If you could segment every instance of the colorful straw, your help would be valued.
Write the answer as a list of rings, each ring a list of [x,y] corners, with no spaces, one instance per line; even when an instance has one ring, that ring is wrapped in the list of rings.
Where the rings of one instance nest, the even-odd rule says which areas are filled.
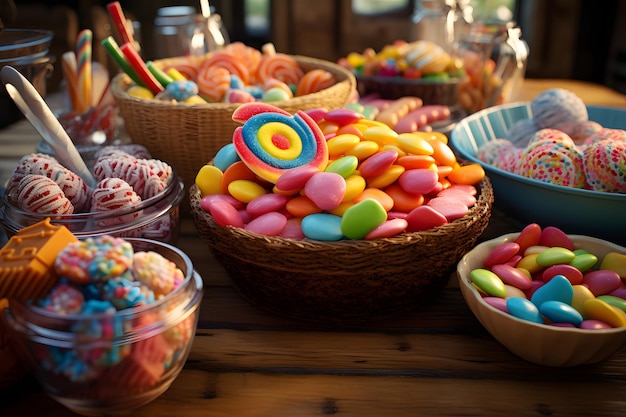
[[[75,53],[71,51],[68,51],[62,54],[62,72],[67,86],[71,107],[75,111],[85,107],[85,106],[79,93],[77,71],[77,62]]]
[[[131,34],[128,30],[126,23],[126,19],[123,12],[122,8],[119,2],[115,1],[107,4],[107,8],[111,19],[121,40],[121,44],[127,43],[134,44],[134,40]]]
[[[135,71],[126,59],[124,55],[120,49],[118,45],[112,36],[108,36],[107,38],[103,39],[101,43],[104,47],[107,52],[116,63],[120,69],[130,77],[137,85],[141,86],[146,87]]]
[[[145,63],[133,46],[129,43],[124,43],[120,48],[126,59],[132,67],[137,75],[142,81],[145,86],[155,95],[162,91],[164,89],[157,79],[155,78],[147,67]]]
[[[93,32],[89,29],[84,29],[79,32],[76,45],[76,52],[78,87],[78,91],[79,95],[82,99],[82,108],[77,110],[81,113],[85,111],[93,104],[92,93],[92,48]]]
[[[174,81],[172,77],[162,70],[156,66],[154,64],[152,61],[147,61],[146,64],[147,67],[152,74],[159,82],[159,83],[165,87]]]

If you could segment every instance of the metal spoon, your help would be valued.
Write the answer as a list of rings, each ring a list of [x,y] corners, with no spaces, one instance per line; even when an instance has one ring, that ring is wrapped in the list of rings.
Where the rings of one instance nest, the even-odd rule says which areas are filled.
[[[11,66],[4,66],[0,72],[0,77],[8,93],[21,111],[42,137],[51,147],[60,163],[81,177],[91,187],[95,186],[95,180],[69,136],[36,89],[21,73]]]

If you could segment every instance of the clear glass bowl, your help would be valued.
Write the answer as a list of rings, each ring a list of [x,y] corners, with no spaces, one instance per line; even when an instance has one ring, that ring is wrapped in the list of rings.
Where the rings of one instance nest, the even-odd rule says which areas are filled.
[[[16,191],[15,187],[9,187],[2,197],[2,205],[0,209],[0,219],[9,238],[22,228],[43,221],[49,216],[53,224],[66,226],[78,238],[93,237],[106,234],[125,238],[130,237],[151,239],[167,243],[177,243],[180,227],[180,204],[185,192],[184,183],[172,166],[171,180],[162,192],[139,203],[128,209],[105,212],[76,213],[69,215],[54,215],[31,212],[20,207],[15,198]]]
[[[186,253],[176,247],[156,241],[128,238],[136,251],[155,251],[175,263],[185,275],[183,283],[171,293],[151,304],[118,311],[114,314],[72,315],[58,315],[29,303],[10,301],[10,307],[4,310],[6,321],[18,346],[31,360],[33,373],[48,395],[74,412],[83,415],[102,415],[125,414],[152,401],[166,391],[182,370],[191,347],[197,326],[199,306],[202,298],[203,282]]]

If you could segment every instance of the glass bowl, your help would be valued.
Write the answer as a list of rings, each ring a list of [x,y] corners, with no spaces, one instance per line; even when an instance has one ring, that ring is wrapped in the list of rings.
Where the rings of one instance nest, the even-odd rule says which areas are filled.
[[[37,213],[21,208],[16,201],[16,186],[9,186],[2,197],[2,205],[0,209],[0,220],[9,238],[22,228],[42,221],[49,217],[54,225],[65,225],[77,238],[93,237],[106,234],[124,238],[131,237],[152,239],[167,243],[177,243],[180,227],[180,204],[185,193],[185,187],[183,182],[172,165],[171,179],[164,190],[152,197],[148,198],[129,208],[107,212],[76,213],[69,215],[54,215]]]
[[[176,264],[182,271],[185,277],[181,285],[169,294],[151,304],[120,310],[112,314],[102,313],[87,315],[58,315],[27,302],[10,301],[10,307],[4,310],[7,324],[16,343],[31,361],[33,374],[48,395],[74,412],[83,415],[102,415],[125,414],[154,400],[167,390],[183,368],[191,347],[197,326],[199,306],[202,298],[203,282],[188,256],[176,247],[156,241],[128,238],[135,251],[155,251]]]
[[[517,318],[486,303],[472,283],[470,272],[477,268],[482,268],[485,260],[491,251],[506,242],[514,241],[519,233],[510,233],[482,243],[463,256],[457,267],[458,282],[464,298],[473,314],[491,335],[511,352],[527,361],[546,366],[557,367],[567,367],[597,363],[605,360],[626,346],[626,327],[597,330],[561,327],[539,324]],[[626,248],[601,239],[579,235],[568,235],[574,244],[575,249],[583,248],[601,259],[609,252],[615,251],[626,255]]]

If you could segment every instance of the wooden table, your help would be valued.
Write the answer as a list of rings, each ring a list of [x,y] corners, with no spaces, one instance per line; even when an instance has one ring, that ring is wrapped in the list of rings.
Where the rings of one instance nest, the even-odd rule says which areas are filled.
[[[184,370],[168,391],[158,399],[132,414],[138,416],[312,416],[317,415],[374,416],[623,416],[626,412],[626,350],[602,363],[577,368],[551,368],[531,364],[513,355],[487,333],[465,305],[454,275],[440,296],[432,305],[393,319],[344,328],[307,323],[259,311],[240,297],[230,285],[227,275],[198,237],[192,221],[184,217],[178,246],[188,253],[205,282],[205,294],[201,307],[199,328]],[[4,417],[23,415],[69,416],[73,414],[44,395],[35,382],[29,379],[0,393],[0,415]],[[580,94],[587,103],[626,106],[626,97],[599,86],[552,80],[526,80],[529,99],[545,88],[564,86]],[[481,240],[521,229],[521,225],[499,211],[496,204],[490,223]],[[0,134],[0,146],[4,155],[8,132],[27,131],[23,124]],[[27,135],[32,148],[38,139],[32,133],[20,137],[19,142],[25,146]],[[19,155],[26,153],[26,148],[19,148]]]

